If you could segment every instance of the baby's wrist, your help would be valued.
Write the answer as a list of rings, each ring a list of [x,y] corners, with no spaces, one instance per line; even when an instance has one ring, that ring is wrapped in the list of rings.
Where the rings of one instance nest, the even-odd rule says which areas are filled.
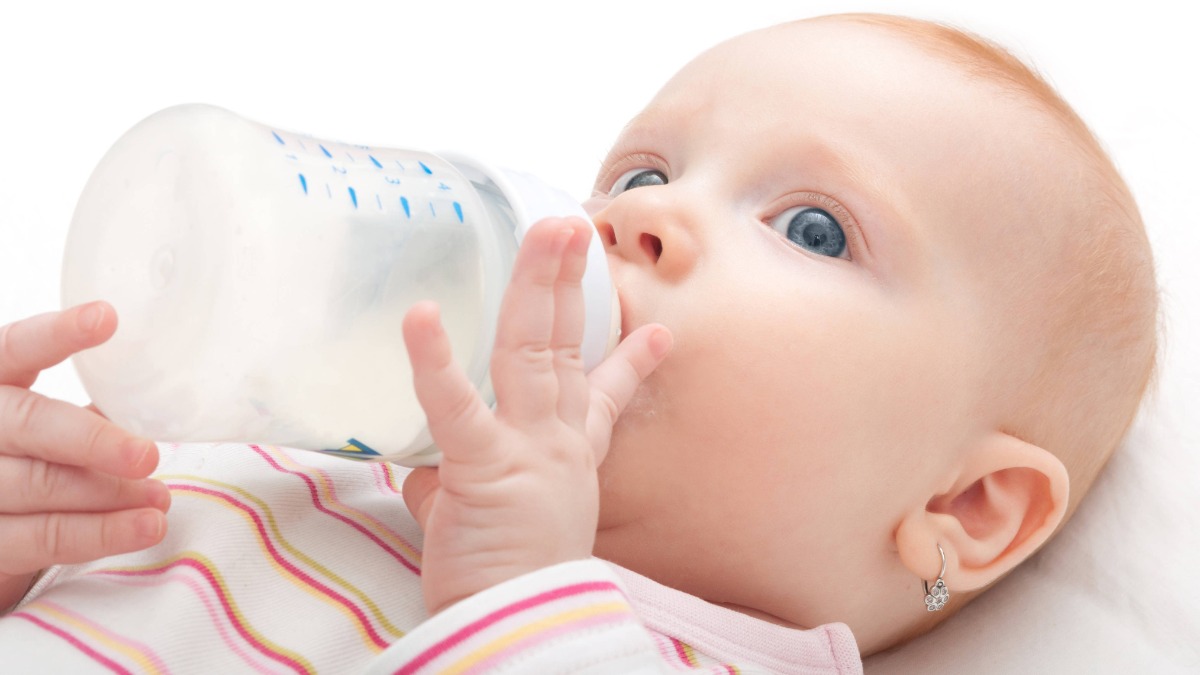
[[[549,561],[541,563],[527,562],[520,564],[515,564],[473,575],[473,583],[469,586],[461,586],[451,593],[426,593],[426,607],[430,616],[434,616],[446,609],[478,594],[509,583],[516,579],[559,565],[590,559],[590,554],[578,557]]]

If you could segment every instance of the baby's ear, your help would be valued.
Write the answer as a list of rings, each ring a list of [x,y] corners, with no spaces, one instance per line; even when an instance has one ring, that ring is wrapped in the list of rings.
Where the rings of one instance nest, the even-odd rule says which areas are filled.
[[[1063,519],[1067,507],[1069,480],[1065,466],[1051,452],[996,430],[964,453],[948,478],[949,490],[931,496],[926,504],[905,516],[896,531],[895,536],[901,561],[916,576],[932,582],[937,576],[942,564],[936,548],[940,545],[945,553],[947,568],[944,581],[951,590],[974,590],[988,585],[1022,562],[1048,540]]]

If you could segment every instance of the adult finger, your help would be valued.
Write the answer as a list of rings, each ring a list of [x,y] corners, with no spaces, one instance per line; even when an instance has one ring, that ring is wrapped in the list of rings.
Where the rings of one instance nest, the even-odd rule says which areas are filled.
[[[53,512],[99,512],[116,511],[149,506],[164,511],[168,510],[171,501],[169,489],[160,481],[149,479],[125,479],[84,468],[51,463],[24,458],[0,456],[0,514],[23,514]]]
[[[38,459],[53,463],[87,467],[125,478],[144,478],[153,471],[158,461],[157,447],[150,441],[133,435],[110,422],[82,408],[42,396],[28,390],[9,386],[0,386],[0,454]]]
[[[645,378],[651,374],[666,357],[673,345],[673,339],[669,330],[658,324],[650,324],[638,328],[621,342],[611,355],[587,376],[592,389],[591,405],[587,421],[587,434],[598,454],[597,464],[603,461],[613,425]]]
[[[559,219],[545,219],[534,225],[526,234],[514,264],[513,275],[502,301],[491,365],[492,383],[496,396],[498,414],[513,420],[518,424],[550,418],[557,415],[558,379],[554,369],[554,353],[549,349],[554,325],[556,290],[564,252],[574,235],[574,228]]]
[[[52,565],[87,562],[108,556],[144,549],[161,541],[166,529],[165,513],[154,508],[141,508],[109,513],[51,513],[0,516],[0,540],[5,542],[6,550],[0,573],[15,575],[43,569]]]
[[[64,311],[41,314],[0,327],[0,384],[27,388],[32,385],[41,371],[58,364],[76,352],[98,345],[109,339],[116,330],[117,320],[115,310],[106,302],[98,301],[74,307]]]

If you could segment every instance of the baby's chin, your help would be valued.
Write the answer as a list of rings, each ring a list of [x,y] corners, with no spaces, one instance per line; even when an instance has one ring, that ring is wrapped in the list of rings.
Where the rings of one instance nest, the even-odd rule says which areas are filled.
[[[608,451],[598,469],[601,494],[600,530],[622,524],[628,519],[622,515],[628,513],[630,504],[621,504],[632,489],[636,494],[638,481],[622,486],[622,477],[632,470],[637,474],[647,462],[637,460],[640,454],[653,451],[658,444],[654,442],[656,435],[663,432],[662,426],[664,422],[663,391],[657,378],[653,374],[640,385],[614,425]]]
[[[614,427],[614,441],[618,435],[618,430],[625,428],[635,428],[646,424],[658,416],[661,406],[663,397],[659,379],[652,375],[641,383],[620,415]]]

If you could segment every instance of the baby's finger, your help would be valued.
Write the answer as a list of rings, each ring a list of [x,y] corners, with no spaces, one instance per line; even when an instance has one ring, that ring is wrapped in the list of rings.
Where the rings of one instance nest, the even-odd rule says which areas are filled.
[[[0,327],[0,385],[9,385],[27,388],[32,385],[41,371],[58,364],[76,352],[104,343],[115,332],[117,323],[115,311],[106,302],[93,302],[59,312],[46,313]]]
[[[0,540],[5,542],[6,550],[0,573],[16,575],[47,568],[52,565],[87,562],[108,556],[144,549],[161,541],[166,529],[165,513],[153,508],[143,508],[110,513],[48,513],[25,515],[0,516]]]
[[[587,421],[587,437],[593,440],[593,446],[603,453],[607,453],[607,440],[617,419],[645,378],[649,376],[667,356],[674,344],[670,331],[657,323],[640,327],[623,340],[612,354],[587,376],[592,389],[591,406]],[[599,456],[596,463],[601,463],[605,457]]]
[[[502,302],[491,366],[492,383],[496,394],[497,413],[520,423],[556,417],[558,403],[558,380],[555,370],[555,355],[550,349],[555,313],[555,295],[564,251],[574,235],[574,228],[560,219],[545,219],[534,225],[526,234],[514,264],[513,275]]]
[[[586,257],[593,227],[581,218],[566,221],[575,228],[563,258],[555,290],[554,319],[550,346],[553,353],[555,370],[558,380],[558,416],[574,428],[582,429],[586,419],[590,396],[587,379],[583,367],[581,348],[584,332],[585,308],[581,283],[586,267]]]
[[[144,478],[153,471],[158,461],[158,450],[152,442],[132,435],[114,424],[88,411],[70,404],[45,397],[27,390],[9,386],[0,386],[0,454],[38,459],[52,463],[86,467],[126,478]]]
[[[492,434],[488,432],[493,421],[490,409],[484,404],[477,391],[453,358],[449,340],[441,324],[437,304],[423,301],[413,306],[403,318],[403,334],[412,367],[414,388],[426,416],[430,431],[435,441],[446,456],[467,459],[463,451],[488,447]]]
[[[117,511],[149,506],[164,511],[168,510],[171,500],[169,490],[162,482],[150,479],[133,480],[120,478],[88,469],[22,458],[0,456],[0,514],[23,514],[53,512],[100,512]]]

